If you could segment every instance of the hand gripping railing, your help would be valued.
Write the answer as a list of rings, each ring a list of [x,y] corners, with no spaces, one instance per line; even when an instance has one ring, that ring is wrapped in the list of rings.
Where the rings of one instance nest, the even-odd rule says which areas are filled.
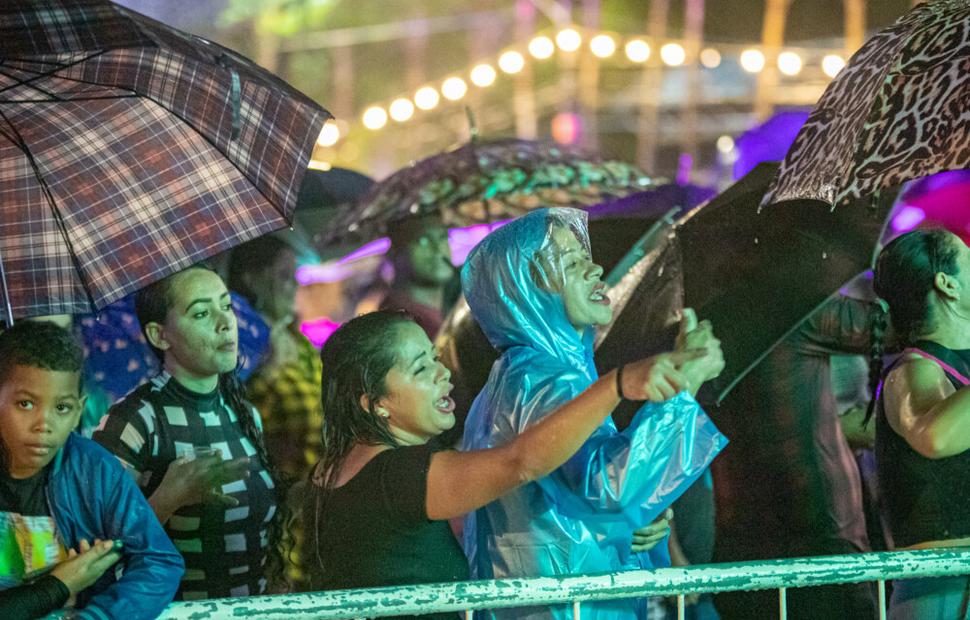
[[[466,612],[482,609],[558,604],[572,605],[575,620],[580,620],[582,602],[650,596],[678,596],[678,618],[683,618],[685,594],[747,590],[778,589],[781,619],[787,618],[786,591],[791,588],[874,581],[878,582],[880,619],[885,619],[885,580],[970,574],[970,550],[947,549],[856,554],[632,571],[605,574],[478,581],[209,600],[172,603],[162,617],[176,620],[202,620],[220,618],[256,618],[270,620],[338,619],[423,614],[441,612]]]

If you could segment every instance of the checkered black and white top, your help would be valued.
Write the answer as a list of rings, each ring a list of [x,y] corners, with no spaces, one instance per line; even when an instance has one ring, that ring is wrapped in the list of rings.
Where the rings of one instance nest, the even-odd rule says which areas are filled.
[[[120,458],[133,474],[146,497],[150,497],[161,482],[170,464],[178,457],[195,455],[202,449],[219,449],[226,460],[246,456],[251,458],[249,478],[225,485],[222,491],[240,501],[238,506],[229,508],[213,504],[199,504],[182,507],[165,524],[166,531],[185,559],[186,569],[176,599],[187,600],[258,594],[265,590],[264,568],[268,541],[268,526],[276,509],[273,493],[273,482],[253,445],[245,435],[235,413],[224,400],[218,389],[208,394],[193,393],[164,372],[135,390],[109,410],[93,438]],[[253,408],[255,419],[260,426],[259,414]]]

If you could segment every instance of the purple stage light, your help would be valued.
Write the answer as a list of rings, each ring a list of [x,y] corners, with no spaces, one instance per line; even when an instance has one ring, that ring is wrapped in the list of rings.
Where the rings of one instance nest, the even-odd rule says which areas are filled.
[[[899,233],[905,232],[915,228],[926,219],[926,213],[922,208],[906,205],[899,208],[892,220],[892,226],[895,231]]]
[[[337,323],[326,317],[322,317],[314,320],[303,322],[300,326],[300,330],[304,335],[315,347],[320,348],[333,333],[340,327],[341,323]]]

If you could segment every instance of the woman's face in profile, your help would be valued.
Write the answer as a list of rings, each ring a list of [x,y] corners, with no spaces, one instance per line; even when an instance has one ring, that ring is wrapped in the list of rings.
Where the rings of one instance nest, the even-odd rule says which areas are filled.
[[[581,333],[592,325],[607,325],[612,319],[613,313],[607,293],[607,285],[602,281],[603,269],[592,261],[584,246],[572,231],[565,227],[557,226],[553,229],[551,236],[555,245],[554,260],[558,261],[557,268],[561,274],[562,289],[561,293],[567,317],[571,325]]]

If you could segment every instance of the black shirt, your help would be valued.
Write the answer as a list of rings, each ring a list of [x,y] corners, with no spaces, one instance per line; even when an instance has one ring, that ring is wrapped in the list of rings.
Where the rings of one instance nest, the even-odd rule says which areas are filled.
[[[169,466],[176,458],[196,456],[202,449],[220,449],[225,460],[246,456],[250,458],[248,478],[223,485],[222,492],[239,501],[238,506],[228,507],[215,503],[187,505],[177,510],[164,525],[167,533],[185,560],[186,568],[176,599],[187,600],[261,594],[266,587],[263,571],[268,545],[268,528],[276,509],[274,484],[253,443],[245,433],[237,414],[224,399],[219,389],[205,394],[194,392],[183,386],[168,373],[163,372],[113,406],[93,439],[118,456],[137,477],[138,484],[145,496],[150,497],[164,478]],[[250,413],[259,426],[259,413],[252,408]]]
[[[875,450],[879,487],[890,531],[896,548],[908,547],[923,542],[970,537],[970,487],[966,484],[970,478],[970,450],[945,458],[929,459],[916,452],[907,441],[893,430],[885,415],[883,398],[881,394],[876,407],[876,445]],[[915,347],[939,360],[965,377],[970,375],[970,351],[950,350],[934,342],[918,341]],[[942,367],[955,390],[966,389],[966,382]],[[898,366],[898,360],[885,372],[884,377]]]
[[[427,478],[433,447],[426,445],[391,449],[378,453],[349,481],[329,493],[324,492],[322,467],[318,465],[308,488],[303,511],[307,532],[307,546],[303,556],[313,589],[360,588],[425,583],[451,582],[467,580],[469,575],[467,562],[446,521],[430,521],[426,512]]]
[[[48,481],[50,464],[38,473],[26,479],[15,479],[7,475],[0,476],[0,512],[17,513],[26,516],[51,516],[45,493],[46,486]]]

